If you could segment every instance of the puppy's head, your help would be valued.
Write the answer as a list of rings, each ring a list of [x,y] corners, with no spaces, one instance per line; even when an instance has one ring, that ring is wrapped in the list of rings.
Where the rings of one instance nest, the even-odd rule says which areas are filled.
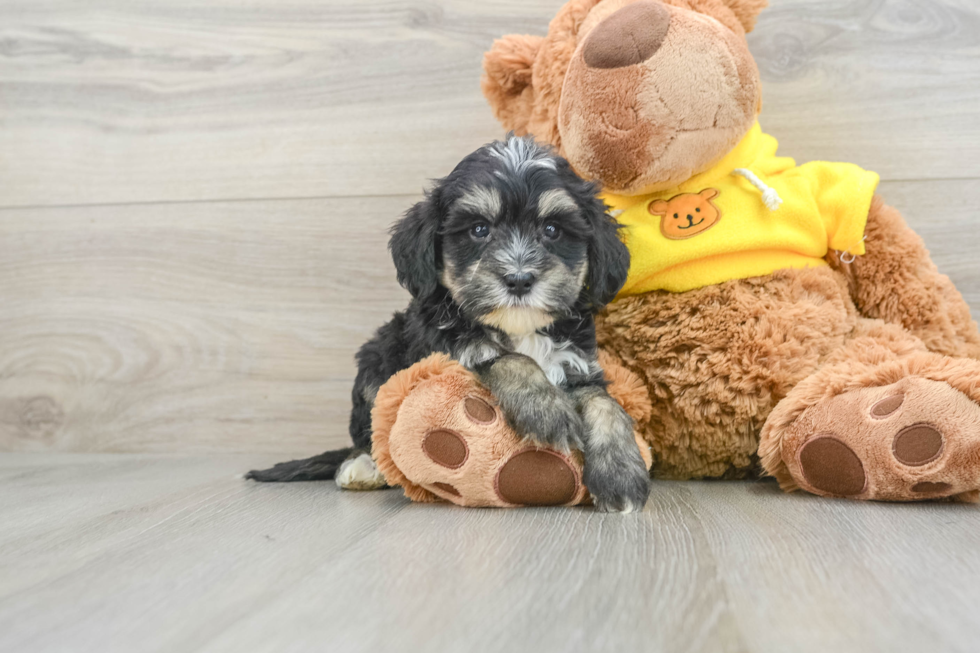
[[[447,289],[466,317],[514,334],[528,333],[578,311],[593,311],[612,300],[625,281],[629,262],[628,252],[617,236],[617,228],[597,194],[597,187],[577,177],[565,160],[527,138],[510,137],[483,147],[465,158],[393,227],[389,244],[401,284],[420,300],[427,300],[441,285]]]

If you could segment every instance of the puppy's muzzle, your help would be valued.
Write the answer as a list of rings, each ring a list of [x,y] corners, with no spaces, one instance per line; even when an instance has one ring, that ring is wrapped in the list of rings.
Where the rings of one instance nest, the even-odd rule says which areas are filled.
[[[517,297],[522,297],[528,293],[532,289],[537,277],[533,274],[524,272],[525,273],[510,274],[504,275],[503,280],[510,294]]]

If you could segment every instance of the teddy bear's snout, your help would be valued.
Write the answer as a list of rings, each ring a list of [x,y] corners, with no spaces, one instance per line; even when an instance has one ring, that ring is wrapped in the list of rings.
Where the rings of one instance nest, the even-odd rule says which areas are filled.
[[[620,68],[640,63],[650,58],[661,46],[666,36],[670,22],[670,13],[662,3],[656,0],[640,0],[615,12],[599,24],[588,37],[583,47],[584,62],[591,68],[606,69]]]

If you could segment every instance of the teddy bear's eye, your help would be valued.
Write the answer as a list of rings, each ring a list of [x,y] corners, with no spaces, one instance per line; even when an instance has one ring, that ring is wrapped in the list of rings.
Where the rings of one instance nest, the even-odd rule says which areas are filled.
[[[679,217],[677,213],[676,212],[673,216],[676,220]]]
[[[696,210],[695,208],[696,212],[700,212],[700,208],[696,208]]]

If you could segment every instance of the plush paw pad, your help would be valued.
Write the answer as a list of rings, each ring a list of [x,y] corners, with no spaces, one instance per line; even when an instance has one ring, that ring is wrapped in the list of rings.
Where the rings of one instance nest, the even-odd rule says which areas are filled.
[[[810,485],[828,494],[846,496],[858,495],[864,491],[867,479],[863,465],[855,452],[845,443],[831,435],[820,435],[807,441],[801,450],[799,458],[802,471]]]
[[[410,482],[423,488],[443,500],[467,506],[573,505],[583,501],[587,493],[581,479],[581,460],[578,454],[565,455],[557,451],[530,446],[512,431],[488,392],[468,372],[435,376],[419,383],[399,406],[397,419],[387,437],[391,460]]]
[[[937,429],[927,424],[915,424],[902,429],[894,438],[892,450],[895,458],[904,465],[913,466],[921,466],[933,461],[940,456],[943,448],[943,436]]]
[[[912,376],[890,386],[856,390],[827,399],[809,408],[796,420],[783,442],[784,459],[790,472],[802,488],[820,495],[899,501],[931,499],[976,492],[980,487],[980,405],[947,384]]]
[[[553,451],[532,449],[523,451],[512,456],[503,464],[496,476],[495,488],[498,496],[505,502],[516,505],[562,505],[570,503],[576,496],[579,484],[578,476],[565,457]]]
[[[461,435],[447,429],[436,429],[427,433],[422,439],[422,449],[428,458],[439,465],[452,469],[457,469],[463,465],[468,457],[469,451],[465,441]]]

